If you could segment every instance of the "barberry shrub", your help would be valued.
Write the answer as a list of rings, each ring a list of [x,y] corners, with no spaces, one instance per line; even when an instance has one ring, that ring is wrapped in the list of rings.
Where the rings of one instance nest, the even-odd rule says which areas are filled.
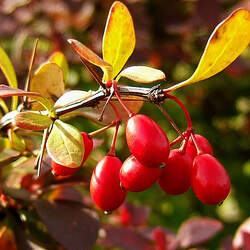
[[[1,206],[5,219],[14,222],[10,225],[4,222],[0,232],[0,244],[4,250],[8,241],[15,250],[21,239],[24,247],[34,244],[31,226],[34,222],[29,217],[29,213],[37,213],[46,226],[46,230],[35,224],[35,230],[40,230],[44,235],[44,239],[38,239],[38,245],[45,245],[55,249],[59,244],[66,249],[92,249],[100,232],[99,244],[105,247],[117,246],[126,249],[131,249],[126,237],[133,239],[133,249],[166,249],[171,244],[171,249],[184,248],[202,244],[222,229],[222,223],[213,219],[196,217],[184,222],[177,234],[160,227],[154,228],[147,227],[148,208],[137,208],[124,202],[128,193],[144,191],[157,182],[163,191],[171,195],[178,195],[184,193],[191,187],[199,200],[208,205],[221,204],[227,197],[230,191],[230,180],[226,170],[216,157],[208,140],[201,135],[195,134],[191,118],[187,109],[183,102],[171,93],[180,88],[209,78],[223,70],[237,58],[250,43],[250,12],[245,9],[237,9],[216,27],[209,39],[196,70],[188,79],[164,89],[161,85],[167,78],[162,70],[146,66],[132,66],[122,69],[134,50],[136,38],[132,17],[128,9],[123,3],[116,1],[111,7],[105,28],[102,45],[103,59],[76,39],[68,39],[69,44],[100,87],[97,91],[66,90],[69,67],[66,58],[62,52],[55,52],[33,73],[34,62],[39,41],[35,40],[30,62],[29,72],[24,89],[19,89],[14,68],[6,52],[0,47],[0,67],[8,83],[0,85],[0,103],[2,115],[0,122],[1,136],[1,153],[0,164],[3,170],[1,180]],[[157,107],[179,135],[171,141],[167,138],[169,133],[150,117],[139,113],[144,102],[149,102]],[[85,161],[95,161],[91,156],[92,150],[103,144],[94,137],[114,127],[110,149],[97,163],[94,169],[85,170]],[[168,99],[174,101],[183,111],[187,126],[184,130],[179,128],[162,105]],[[71,119],[80,115],[98,124],[102,127],[90,133],[79,130],[71,123]],[[117,134],[121,126],[125,127],[125,141],[131,154],[123,164],[116,152],[116,142],[122,138]],[[118,209],[108,220],[115,221],[118,227],[100,224],[98,213],[103,211],[108,214]],[[238,232],[233,244],[241,247],[249,242],[249,235]],[[17,169],[23,169],[18,180],[13,182]],[[125,78],[140,86],[124,85]],[[7,106],[6,97],[11,97],[11,105]],[[153,87],[141,87],[140,84],[152,84]],[[84,196],[79,191],[78,187],[83,187]],[[13,219],[13,215],[18,218],[18,224]],[[86,193],[90,185],[90,197]],[[145,231],[139,229],[143,224]]]

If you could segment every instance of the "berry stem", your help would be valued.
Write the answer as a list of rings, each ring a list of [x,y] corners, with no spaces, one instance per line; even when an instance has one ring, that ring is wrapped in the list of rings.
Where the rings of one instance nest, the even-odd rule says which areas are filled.
[[[171,142],[170,143],[170,147],[171,147],[176,144],[182,140],[183,140],[183,137],[181,136],[179,136]]]
[[[134,114],[127,106],[123,101],[120,96],[120,95],[119,91],[117,87],[117,83],[114,81],[112,81],[112,85],[114,89],[115,95],[120,103],[128,114],[129,117],[132,117]]]
[[[191,129],[191,130],[193,129],[192,124],[191,118],[189,113],[187,109],[184,104],[185,103],[183,103],[176,97],[168,94],[168,92],[164,91],[164,93],[165,97],[170,99],[176,102],[180,107],[184,113],[185,117],[186,117],[187,125],[187,129]]]
[[[115,149],[116,142],[119,128],[121,121],[120,115],[115,105],[110,101],[109,103],[115,112],[116,114],[117,120],[116,118],[115,124],[116,128],[115,126],[115,131],[112,141],[109,153],[107,154],[110,156],[116,156]]]
[[[199,148],[195,138],[194,133],[191,133],[191,137],[195,146],[197,152],[197,156],[198,155],[202,154],[201,150]]]
[[[102,133],[111,127],[115,126],[117,122],[118,121],[112,121],[111,123],[99,129],[88,134],[89,137],[91,138],[101,133]]]
[[[184,140],[184,137],[181,131],[177,125],[171,117],[166,111],[160,104],[156,104],[156,105],[158,108],[167,119],[172,126],[177,132],[182,140],[183,138]]]

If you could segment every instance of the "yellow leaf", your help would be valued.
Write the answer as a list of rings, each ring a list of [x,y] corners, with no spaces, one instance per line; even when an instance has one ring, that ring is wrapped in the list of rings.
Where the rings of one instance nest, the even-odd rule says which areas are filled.
[[[132,18],[129,11],[126,6],[122,3],[116,0],[111,7],[107,21],[103,38],[102,51],[103,49],[103,59],[107,62],[112,65],[113,69],[111,78],[114,79],[115,77],[121,70],[134,50],[135,44],[135,34],[133,22]],[[102,80],[107,81],[111,79],[109,79],[105,78]]]
[[[4,51],[2,47],[0,47],[0,67],[4,74],[8,82],[10,87],[16,88],[18,87],[17,80],[16,76],[15,71],[11,62],[8,56],[5,51]],[[12,99],[12,110],[14,110],[17,108],[18,102],[18,98],[17,96],[13,96]]]
[[[131,80],[141,83],[153,83],[158,81],[162,81],[166,79],[165,74],[160,70],[145,66],[132,66],[125,69],[117,76],[116,80],[118,81],[121,77],[125,77]]]
[[[72,39],[68,39],[67,41],[69,42],[74,49],[80,56],[81,57],[90,63],[91,63],[101,68],[104,74],[103,78],[110,80],[111,80],[112,68],[112,67],[110,64],[106,62],[102,59],[96,54],[95,53],[80,42],[76,40]]]
[[[18,135],[14,132],[12,128],[9,128],[7,134],[8,132],[8,137],[11,144],[12,148],[20,152],[23,152],[24,151],[26,147],[25,145],[25,141]]]
[[[59,120],[56,120],[54,124],[51,132],[48,139],[47,144],[47,150],[49,155],[55,162],[64,166],[72,168],[76,168],[80,166],[82,162],[84,153],[84,148],[83,139],[81,133],[74,127],[70,125]]]
[[[226,19],[217,26],[210,37],[208,41],[204,52],[201,58],[198,66],[196,70],[190,78],[170,88],[170,90],[174,90],[183,86],[203,80],[208,78],[216,74],[221,71],[234,61],[244,50],[248,45],[250,41],[250,14],[248,10],[243,9],[239,9],[234,12]]]
[[[56,51],[58,52],[54,52],[49,58],[49,61],[52,62],[56,63],[62,70],[63,71],[64,81],[66,82],[67,80],[69,68],[67,61],[63,53],[59,51]]]
[[[55,63],[50,62],[44,64],[37,70],[32,78],[30,85],[30,89],[29,90],[33,92],[37,92],[41,94],[43,98],[48,98],[53,104],[55,99],[59,98],[64,92],[64,86],[63,73],[60,67]],[[43,109],[40,104],[35,103],[33,104],[32,105],[32,109],[35,110],[41,110]]]

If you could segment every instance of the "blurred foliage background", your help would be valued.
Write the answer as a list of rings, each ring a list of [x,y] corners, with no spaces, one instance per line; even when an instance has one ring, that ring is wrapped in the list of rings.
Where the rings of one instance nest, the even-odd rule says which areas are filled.
[[[208,80],[177,90],[174,94],[180,98],[187,106],[192,118],[195,132],[204,135],[210,142],[213,147],[215,155],[225,167],[230,175],[232,186],[231,194],[221,206],[208,206],[202,203],[196,198],[191,190],[184,195],[176,196],[167,195],[156,185],[146,191],[139,193],[129,193],[128,200],[137,205],[145,205],[151,208],[149,226],[163,226],[176,231],[184,220],[194,215],[200,215],[216,218],[222,221],[225,226],[223,232],[207,245],[210,250],[218,248],[220,240],[225,236],[232,236],[240,223],[250,215],[250,157],[250,87],[249,83],[250,61],[250,49],[248,48],[235,62],[222,72]],[[87,90],[91,89],[96,90],[98,86],[81,64],[78,57],[66,42],[68,38],[77,39],[96,52],[101,54],[101,44],[106,20],[112,1],[56,0],[2,0],[0,4],[0,44],[10,56],[18,76],[19,88],[25,83],[34,39],[40,38],[35,67],[46,60],[53,51],[60,50],[64,52],[70,65],[70,71],[67,83],[68,88]],[[216,25],[234,10],[240,7],[250,8],[250,2],[246,0],[128,0],[123,1],[128,7],[133,17],[136,33],[136,49],[126,65],[147,65],[158,68],[164,71],[167,77],[167,81],[161,85],[166,87],[186,79],[194,72],[206,43]],[[166,132],[170,140],[174,139],[177,135],[155,106],[151,104],[144,104],[141,112],[148,115],[159,123]],[[108,151],[113,131],[109,130],[103,137],[105,142],[93,152],[87,165],[91,170],[97,161],[103,157]],[[172,101],[165,101],[165,107],[183,131],[186,125],[182,111]],[[124,125],[120,131],[117,146],[117,154],[123,161],[129,154],[124,135]],[[76,118],[71,121],[76,127],[87,132],[95,130],[98,126],[83,118]],[[6,82],[0,72],[0,83]]]

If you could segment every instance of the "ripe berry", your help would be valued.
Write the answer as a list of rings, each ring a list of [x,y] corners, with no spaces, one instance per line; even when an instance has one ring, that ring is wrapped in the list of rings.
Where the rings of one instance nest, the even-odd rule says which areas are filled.
[[[199,200],[206,204],[211,205],[219,204],[221,202],[226,198],[229,193],[230,189],[230,180],[228,175],[226,171],[219,161],[211,155],[207,154],[203,154],[195,157],[191,173],[191,184],[195,194]]]
[[[126,138],[128,146],[131,152],[137,159],[139,161],[145,166],[150,167],[159,167],[168,157],[170,149],[168,139],[164,132],[157,123],[153,121],[153,120],[146,116],[141,114],[137,114],[129,118],[126,125]]]
[[[207,139],[201,135],[197,134],[194,135],[196,140],[197,145],[200,150],[202,154],[208,154],[213,155],[213,151],[211,146]],[[197,155],[197,151],[195,147],[194,143],[191,137],[190,136],[187,146],[186,151],[187,155],[188,153],[193,160]]]
[[[81,165],[83,165],[86,160],[90,154],[93,148],[93,141],[91,137],[89,137],[88,133],[84,132],[81,132],[81,136],[82,134],[85,150],[83,160]]]
[[[72,175],[80,169],[80,167],[74,168],[66,167],[57,163],[52,160],[51,163],[52,167],[52,171],[53,175],[58,176],[65,176]]]
[[[90,185],[90,193],[93,200],[96,204],[98,206],[103,210],[107,212],[111,212],[117,208],[122,204],[125,199],[126,195],[126,191],[121,188],[120,183],[119,175],[122,163],[117,157],[110,156],[106,156],[101,160],[99,161],[97,165],[92,174]]]
[[[125,161],[122,166],[120,173],[120,179],[122,187],[130,191],[135,192],[143,191],[153,185],[159,177],[161,172],[161,169],[157,168],[151,168],[143,166],[133,155],[130,155]]]
[[[160,186],[166,193],[175,195],[184,193],[185,192],[189,189],[190,185],[190,169],[192,166],[192,160],[189,155],[180,153],[178,149],[170,150],[170,154],[168,159],[166,162],[166,167],[164,168],[158,181]]]

